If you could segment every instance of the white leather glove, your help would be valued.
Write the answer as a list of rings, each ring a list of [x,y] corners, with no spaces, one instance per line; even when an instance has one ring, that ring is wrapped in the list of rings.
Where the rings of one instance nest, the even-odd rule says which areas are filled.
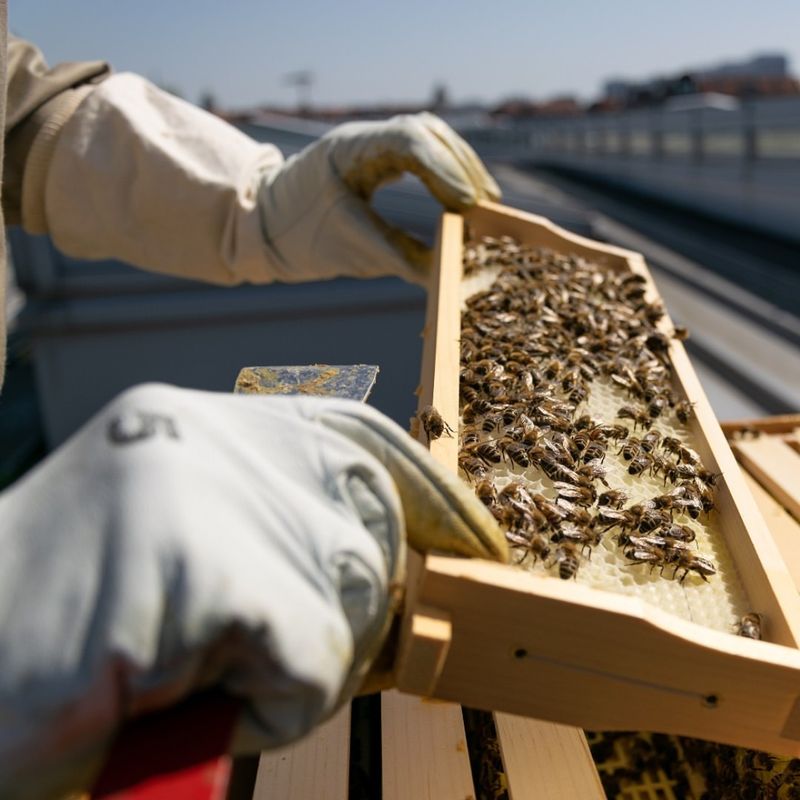
[[[396,275],[424,284],[431,264],[431,250],[405,232],[390,226],[371,209],[368,202],[375,189],[408,173],[418,176],[434,196],[449,210],[463,211],[484,199],[499,200],[501,191],[470,146],[439,118],[429,113],[396,116],[384,122],[355,122],[338,126],[278,169],[267,173],[259,191],[259,202],[266,239],[275,259],[288,276],[294,270],[313,271],[318,277]]]
[[[224,284],[310,281],[341,276],[371,277],[391,274],[422,283],[431,258],[427,249],[402,231],[391,228],[371,210],[367,200],[376,188],[408,171],[417,175],[448,209],[463,210],[483,199],[499,199],[499,189],[471,148],[441,120],[429,113],[395,117],[387,121],[341,125],[285,163],[274,146],[259,144],[221,120],[157,88],[139,76],[122,73],[91,89],[71,116],[43,126],[32,147],[23,180],[22,215],[24,228],[35,233],[49,233],[61,251],[82,258],[117,258],[147,269]]]
[[[113,732],[122,720],[175,702],[196,689],[219,684],[249,704],[235,743],[239,752],[279,746],[304,734],[355,691],[382,643],[404,576],[404,534],[413,545],[499,559],[507,558],[503,535],[487,510],[458,479],[438,466],[418,443],[375,410],[353,401],[223,395],[151,385],[128,391],[102,411],[68,443],[0,497],[0,797],[42,797],[88,783]]]

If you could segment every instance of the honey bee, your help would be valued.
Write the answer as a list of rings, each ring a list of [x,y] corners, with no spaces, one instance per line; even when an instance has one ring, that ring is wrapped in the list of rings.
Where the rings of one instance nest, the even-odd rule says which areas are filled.
[[[631,436],[629,439],[627,439],[619,451],[625,461],[633,461],[641,452],[641,440],[636,437]]]
[[[532,499],[538,511],[543,514],[550,526],[557,527],[563,522],[567,520],[568,512],[566,509],[554,502],[549,500],[540,494],[535,494]]]
[[[564,498],[573,501],[579,505],[590,506],[594,503],[596,496],[596,491],[593,485],[586,486],[573,484],[559,481],[554,481],[553,485],[558,494],[558,498]]]
[[[712,490],[707,486],[697,487],[699,492],[699,496],[703,511],[707,514],[716,507],[715,506]]]
[[[509,542],[512,546],[524,548],[522,556],[516,563],[520,566],[529,556],[533,556],[533,562],[536,563],[540,558],[543,562],[549,557],[551,550],[549,541],[546,536],[536,533],[528,538],[522,537],[517,534],[507,533],[506,536]]]
[[[487,506],[491,506],[495,504],[497,497],[496,489],[493,482],[488,479],[481,479],[476,486],[475,489],[476,494],[481,501]]]
[[[652,471],[654,463],[653,457],[648,453],[644,452],[640,452],[636,457],[631,460],[627,470],[629,474],[634,476],[641,475],[644,471],[649,469]]]
[[[473,369],[474,373],[483,378],[498,380],[502,377],[504,370],[503,365],[489,359],[484,359],[473,364]]]
[[[604,462],[607,454],[607,449],[604,443],[597,441],[595,441],[588,444],[583,451],[581,457],[586,462],[593,461]]]
[[[562,364],[558,359],[554,359],[544,368],[544,375],[547,380],[553,380],[562,372]]]
[[[473,445],[477,444],[480,440],[480,434],[475,428],[465,427],[462,433],[461,440],[461,445],[462,449],[468,449]]]
[[[619,372],[613,372],[610,376],[610,380],[617,386],[623,389],[631,396],[637,398],[643,397],[643,387],[631,369],[624,365],[621,370],[622,374]]]
[[[495,505],[488,508],[500,526],[506,530],[506,533],[519,527],[520,519],[520,511],[517,507]]]
[[[462,385],[460,388],[460,399],[466,403],[474,402],[480,395],[478,389],[469,385]]]
[[[637,523],[636,517],[629,511],[611,508],[610,506],[599,506],[596,520],[600,525],[605,526],[604,530],[609,530],[615,527],[619,527],[626,529],[634,527]]]
[[[696,468],[692,465],[684,464],[666,464],[663,471],[664,477],[664,485],[668,482],[675,483],[679,481],[688,481],[696,479],[698,476]]]
[[[642,437],[640,445],[643,451],[651,454],[658,444],[661,437],[660,433],[656,431],[650,431]]]
[[[480,480],[486,477],[488,471],[486,466],[482,461],[467,453],[461,453],[458,457],[458,466],[467,476],[469,480],[476,479]]]
[[[603,437],[601,438],[617,441],[623,440],[627,438],[629,433],[628,429],[624,426],[620,425],[597,425],[592,428],[592,434],[595,434],[598,438]]]
[[[628,501],[628,496],[625,492],[618,490],[609,490],[601,494],[597,500],[598,506],[608,506],[612,508],[619,509]]]
[[[656,509],[650,501],[631,506],[626,510],[633,522],[629,527],[636,528],[642,533],[648,533],[658,529],[671,522],[669,515],[666,512]]]
[[[504,408],[501,415],[502,423],[506,426],[511,426],[516,422],[521,412],[520,412],[518,408],[512,405],[509,405]]]
[[[562,542],[556,548],[554,554],[554,564],[558,564],[558,571],[559,577],[563,580],[567,580],[576,577],[580,564],[578,554],[575,545],[569,542]]]
[[[579,406],[589,395],[589,390],[584,386],[576,386],[569,394],[569,401],[574,405]]]
[[[688,329],[684,326],[674,326],[672,334],[673,338],[679,341],[686,341],[690,337],[690,333]]]
[[[466,418],[469,414],[473,419],[477,416],[482,416],[492,411],[495,406],[485,398],[479,397],[465,406],[462,410],[462,416],[465,421],[471,421]]]
[[[438,439],[445,435],[452,437],[454,431],[434,406],[428,405],[421,410],[418,415],[426,435],[428,442]]]
[[[576,467],[575,471],[582,480],[580,485],[585,485],[586,482],[590,482],[598,480],[609,489],[609,485],[605,478],[606,472],[605,468],[598,461],[592,461],[580,465]]]
[[[502,416],[491,413],[485,416],[481,424],[481,430],[488,434],[492,433],[502,425]]]
[[[617,413],[617,417],[631,419],[634,423],[634,429],[639,426],[645,429],[649,429],[653,424],[649,414],[645,411],[638,410],[630,406],[622,406]]]
[[[749,612],[741,617],[738,626],[738,635],[748,638],[757,640],[761,640],[762,636],[762,623],[763,619],[761,614],[754,612]]]
[[[480,442],[469,451],[486,464],[498,464],[502,462],[503,458],[502,453],[495,443],[491,442]]]
[[[696,533],[690,526],[670,523],[663,525],[660,530],[661,535],[673,540],[690,543],[696,540]]]
[[[521,481],[511,481],[504,486],[500,491],[498,497],[501,502],[508,500],[514,500],[523,502],[529,505],[533,504],[533,500],[525,484]]]
[[[498,442],[498,446],[502,453],[512,463],[525,468],[529,467],[531,463],[528,451],[528,447],[507,437],[505,437]]]
[[[693,404],[686,401],[681,401],[675,405],[675,416],[681,424],[686,425],[691,417],[693,412]]]
[[[683,551],[681,550],[676,552],[675,563],[675,570],[673,574],[673,579],[682,568],[684,570],[683,574],[679,580],[682,584],[690,571],[697,573],[705,582],[708,582],[708,577],[716,574],[716,567],[712,561],[705,557],[701,556],[689,551]]]
[[[550,454],[541,459],[540,467],[547,477],[554,481],[561,481],[578,485],[581,483],[581,477],[577,472],[563,465]]]
[[[555,534],[551,535],[551,541],[558,544],[564,544],[568,543],[580,547],[581,555],[588,554],[589,559],[591,556],[591,548],[599,543],[598,534],[589,527],[579,524],[566,523],[561,525]]]
[[[578,386],[583,384],[584,380],[583,376],[579,368],[573,367],[561,376],[561,387],[563,391],[569,393]]]
[[[652,501],[657,508],[672,512],[677,510],[691,514],[692,510],[698,512],[694,518],[697,518],[702,507],[700,501],[689,492],[686,486],[681,485],[669,492],[652,498]]]
[[[649,564],[651,572],[655,567],[660,565],[663,568],[666,564],[666,553],[658,548],[640,547],[633,545],[625,548],[624,553],[625,557],[629,559],[629,565]]]

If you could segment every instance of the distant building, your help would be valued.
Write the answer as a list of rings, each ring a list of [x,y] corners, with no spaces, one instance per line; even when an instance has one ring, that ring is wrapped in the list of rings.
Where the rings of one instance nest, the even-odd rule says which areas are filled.
[[[606,110],[657,105],[674,96],[699,92],[715,92],[741,97],[794,95],[800,94],[800,82],[790,74],[788,58],[780,53],[758,55],[746,60],[726,62],[716,65],[688,70],[680,74],[660,76],[644,81],[628,81],[617,77],[604,83],[603,98],[592,107],[598,110]]]
[[[700,79],[728,78],[737,77],[760,78],[784,78],[789,77],[789,61],[787,57],[781,54],[762,54],[741,62],[730,62],[706,69],[692,70],[693,74]]]
[[[574,96],[562,96],[543,101],[532,101],[526,98],[510,98],[493,107],[490,113],[493,118],[498,119],[506,118],[521,119],[535,117],[573,117],[584,113],[583,107]]]

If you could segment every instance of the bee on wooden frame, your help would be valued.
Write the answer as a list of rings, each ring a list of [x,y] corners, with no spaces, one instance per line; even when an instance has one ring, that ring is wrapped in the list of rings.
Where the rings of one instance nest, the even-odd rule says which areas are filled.
[[[452,437],[454,430],[443,418],[436,408],[432,405],[427,405],[419,413],[419,418],[425,432],[428,442],[438,439],[445,435]]]

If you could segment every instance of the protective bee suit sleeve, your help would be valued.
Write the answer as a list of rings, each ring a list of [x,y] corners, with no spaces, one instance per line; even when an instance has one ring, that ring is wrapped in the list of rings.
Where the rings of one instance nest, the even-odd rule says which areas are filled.
[[[344,276],[369,277],[394,274],[424,284],[430,260],[428,249],[403,231],[390,227],[372,211],[368,200],[377,187],[408,172],[415,173],[447,208],[461,210],[484,198],[499,198],[497,186],[471,148],[442,121],[429,113],[396,117],[385,121],[342,124],[285,163],[276,147],[257,143],[222,120],[160,90],[137,75],[119,73],[91,89],[47,144],[47,158],[31,159],[22,179],[21,205],[23,225],[31,232],[49,233],[58,247],[69,255],[87,258],[115,257],[145,268],[222,284],[306,281]]]

